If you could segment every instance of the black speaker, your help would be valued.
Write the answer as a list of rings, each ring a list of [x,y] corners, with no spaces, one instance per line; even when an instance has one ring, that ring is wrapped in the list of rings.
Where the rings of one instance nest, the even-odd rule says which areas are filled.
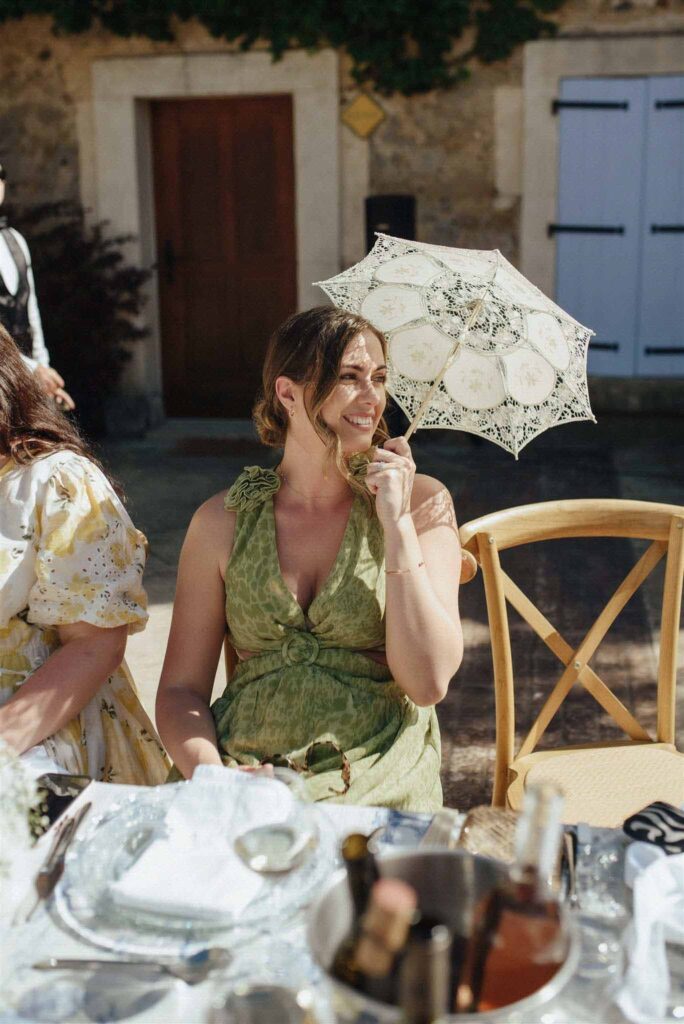
[[[416,228],[416,200],[414,195],[405,194],[370,195],[365,199],[366,219],[366,236],[367,252],[371,249],[375,242],[375,233],[379,232],[408,240],[415,240]]]

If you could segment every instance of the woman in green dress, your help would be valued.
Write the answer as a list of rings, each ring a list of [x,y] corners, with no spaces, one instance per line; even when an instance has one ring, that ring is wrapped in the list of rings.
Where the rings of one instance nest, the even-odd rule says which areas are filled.
[[[181,556],[172,627],[157,700],[157,724],[180,775],[190,777],[198,763],[254,768],[266,763],[287,764],[302,772],[312,799],[431,811],[441,806],[439,730],[434,705],[443,698],[463,656],[457,592],[462,560],[450,494],[437,480],[417,474],[406,439],[388,439],[385,424],[386,341],[361,317],[323,306],[291,317],[271,338],[263,372],[263,392],[254,410],[261,441],[284,451],[276,470],[247,467],[230,488],[202,505],[191,522]],[[227,627],[238,661],[223,696],[210,707],[212,686]]]

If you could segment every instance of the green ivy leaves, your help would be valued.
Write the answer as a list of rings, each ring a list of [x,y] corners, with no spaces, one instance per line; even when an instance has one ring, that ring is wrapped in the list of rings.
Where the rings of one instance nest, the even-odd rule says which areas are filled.
[[[291,48],[316,49],[323,46],[346,49],[353,61],[353,76],[359,84],[368,83],[383,95],[397,92],[408,95],[451,86],[468,75],[467,62],[474,56],[487,63],[504,59],[522,42],[554,34],[556,25],[541,15],[559,8],[565,0],[425,0],[421,5],[414,0],[306,0],[300,4],[289,0],[0,0],[0,22],[30,14],[52,15],[56,31],[71,34],[84,32],[98,23],[119,37],[143,36],[156,41],[174,40],[174,19],[185,21],[195,17],[215,37],[238,43],[241,49],[248,50],[259,40],[268,40],[275,61]],[[454,58],[453,45],[471,28],[474,36],[470,49]]]

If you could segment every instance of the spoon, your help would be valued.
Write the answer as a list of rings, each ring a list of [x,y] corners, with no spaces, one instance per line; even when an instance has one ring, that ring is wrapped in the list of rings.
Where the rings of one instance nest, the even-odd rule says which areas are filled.
[[[234,842],[234,850],[247,867],[258,874],[285,874],[299,866],[310,854],[318,842],[317,832],[309,828],[301,832],[285,824],[255,827],[238,836]]]
[[[203,981],[212,970],[227,966],[232,960],[231,952],[222,947],[209,947],[201,950],[191,955],[174,959],[155,961],[149,961],[131,958],[104,959],[70,958],[51,958],[33,964],[33,968],[39,970],[94,970],[100,968],[108,968],[129,970],[136,969],[171,975],[192,986]]]

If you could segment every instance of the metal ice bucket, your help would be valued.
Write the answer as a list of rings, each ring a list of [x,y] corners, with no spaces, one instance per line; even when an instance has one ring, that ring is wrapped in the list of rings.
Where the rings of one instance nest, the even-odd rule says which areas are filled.
[[[427,850],[423,852],[386,853],[378,861],[382,876],[403,879],[416,889],[420,908],[426,913],[438,917],[459,934],[469,934],[475,905],[505,873],[505,865],[495,860],[461,851]],[[308,922],[308,941],[316,961],[327,972],[336,949],[350,927],[352,912],[345,870],[338,872],[310,908]],[[500,1010],[485,1013],[449,1015],[444,1021],[492,1021],[499,1013],[503,1018],[516,1009],[520,1020],[533,1021],[538,1017],[537,1010],[557,995],[575,972],[579,959],[579,935],[572,919],[568,928],[569,941],[566,959],[552,979],[533,994]],[[400,1014],[396,1008],[377,1002],[331,978],[335,991],[335,999],[341,1016],[354,1020],[357,1014],[365,1013],[364,1024],[397,1024]]]

